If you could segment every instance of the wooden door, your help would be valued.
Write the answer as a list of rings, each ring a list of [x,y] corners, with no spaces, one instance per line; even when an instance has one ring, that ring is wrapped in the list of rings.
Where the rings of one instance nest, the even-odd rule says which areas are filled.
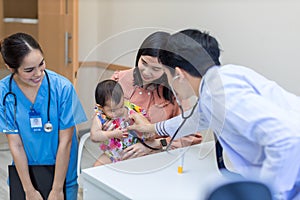
[[[0,40],[2,40],[4,36],[4,31],[3,16],[3,0],[0,0]],[[4,62],[1,55],[0,58],[0,70],[6,69],[5,68]]]
[[[3,16],[3,0],[0,0],[0,20],[1,18],[0,23],[0,39],[1,41],[4,36],[4,31]]]
[[[68,78],[71,82],[75,83],[76,74],[78,69],[78,4],[78,0],[38,0],[38,38],[44,52],[47,68],[52,70]]]
[[[38,21],[37,0],[0,0],[0,35],[1,39],[17,32],[23,32],[27,33],[31,35],[38,40]],[[1,70],[5,67],[1,57]]]

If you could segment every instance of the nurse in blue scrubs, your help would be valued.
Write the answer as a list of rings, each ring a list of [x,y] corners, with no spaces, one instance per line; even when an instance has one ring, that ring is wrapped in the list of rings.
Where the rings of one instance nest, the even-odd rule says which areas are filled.
[[[77,161],[77,150],[76,125],[86,121],[86,116],[73,86],[69,80],[53,71],[47,70],[42,50],[38,43],[34,38],[27,34],[21,33],[17,33],[7,37],[1,41],[1,54],[5,63],[11,74],[4,78],[0,82],[0,131],[6,134],[12,156],[25,192],[26,198],[31,200],[42,199],[41,194],[34,188],[28,172],[28,165],[55,165],[55,172],[53,184],[48,199],[64,199],[63,185],[66,179],[66,196],[67,200],[77,199],[77,192],[78,188],[76,167]]]

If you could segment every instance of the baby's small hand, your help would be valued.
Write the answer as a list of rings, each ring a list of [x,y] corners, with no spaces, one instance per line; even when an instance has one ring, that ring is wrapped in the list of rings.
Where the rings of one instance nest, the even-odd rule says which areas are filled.
[[[123,138],[127,138],[129,134],[128,133],[127,131],[124,132],[123,130],[123,135],[122,136]]]
[[[109,131],[114,129],[116,125],[114,124],[112,120],[110,120],[106,121],[102,126],[102,129],[106,131]]]
[[[126,129],[122,129],[120,128],[115,130],[114,131],[114,137],[117,138],[122,139],[123,138],[127,138],[128,137],[128,133]]]

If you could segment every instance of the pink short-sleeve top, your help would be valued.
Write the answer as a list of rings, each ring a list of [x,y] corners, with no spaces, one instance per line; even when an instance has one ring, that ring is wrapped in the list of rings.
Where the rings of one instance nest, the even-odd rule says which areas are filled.
[[[124,95],[125,99],[141,107],[146,110],[147,115],[151,123],[155,123],[161,121],[169,119],[181,113],[177,103],[174,98],[174,102],[173,103],[163,98],[163,86],[159,86],[157,91],[156,88],[152,90],[137,86],[134,86],[133,71],[135,69],[128,69],[130,70],[117,71],[113,74],[112,79],[118,81],[124,91]]]

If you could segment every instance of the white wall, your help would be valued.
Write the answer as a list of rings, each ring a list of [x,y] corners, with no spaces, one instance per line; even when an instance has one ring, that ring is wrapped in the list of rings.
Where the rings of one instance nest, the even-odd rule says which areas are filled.
[[[79,0],[79,56],[80,60],[99,60],[132,66],[134,62],[135,51],[143,39],[150,33],[156,30],[168,30],[172,32],[187,28],[195,28],[208,31],[219,40],[222,50],[222,64],[230,63],[241,64],[249,67],[276,81],[286,89],[300,95],[300,87],[298,83],[300,73],[297,56],[300,51],[300,1],[294,0],[187,0],[97,0]]]

